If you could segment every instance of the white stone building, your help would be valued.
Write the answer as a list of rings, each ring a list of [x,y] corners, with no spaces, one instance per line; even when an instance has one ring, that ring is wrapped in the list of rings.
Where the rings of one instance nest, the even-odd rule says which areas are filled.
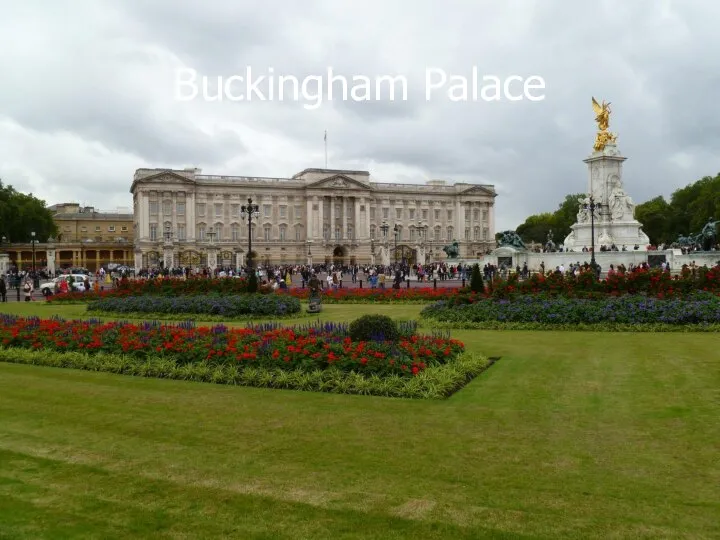
[[[257,265],[310,263],[383,264],[402,261],[422,263],[445,260],[444,246],[457,240],[462,258],[475,258],[495,248],[494,186],[462,183],[449,184],[438,179],[423,184],[396,184],[372,182],[368,171],[307,169],[289,178],[269,178],[205,175],[198,169],[190,168],[182,170],[158,169],[137,169],[131,188],[134,199],[135,265],[137,269],[158,266],[214,266],[237,267],[244,265],[248,250],[248,218],[240,211],[250,197],[260,212],[252,221],[252,247]]]

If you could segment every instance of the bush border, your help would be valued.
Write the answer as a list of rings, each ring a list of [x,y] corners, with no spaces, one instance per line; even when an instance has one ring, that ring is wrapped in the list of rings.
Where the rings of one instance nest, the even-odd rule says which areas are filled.
[[[445,322],[429,317],[421,317],[421,327],[442,330],[477,330],[500,331],[567,331],[590,332],[626,332],[649,333],[655,332],[662,333],[672,332],[677,333],[709,333],[720,332],[720,323],[706,324],[701,323],[695,324],[683,324],[677,325],[662,323],[614,323],[610,322],[600,323],[562,323],[556,324],[528,322],[510,322],[494,321],[472,322]]]
[[[251,367],[240,369],[236,366],[199,364],[179,366],[171,359],[157,357],[141,360],[121,355],[47,351],[0,347],[0,362],[101,372],[143,377],[180,380],[252,387],[374,396],[411,399],[446,399],[464,387],[496,362],[498,358],[488,358],[479,354],[465,352],[452,362],[425,370],[413,377],[363,375],[355,372],[345,373],[334,369],[312,371],[271,369]]]

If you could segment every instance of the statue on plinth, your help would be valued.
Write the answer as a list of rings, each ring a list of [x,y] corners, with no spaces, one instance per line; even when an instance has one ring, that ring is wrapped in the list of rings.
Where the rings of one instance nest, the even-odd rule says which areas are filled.
[[[720,221],[714,221],[714,217],[710,217],[709,221],[703,228],[700,234],[698,240],[699,240],[698,244],[702,244],[701,248],[704,251],[710,251],[712,247],[716,242],[717,234],[717,226]]]
[[[313,270],[310,280],[308,281],[309,295],[309,303],[307,311],[310,313],[318,313],[322,310],[321,303],[321,284],[317,276]]]
[[[527,249],[524,243],[516,231],[512,231],[508,230],[500,233],[499,247],[507,246],[514,247],[520,249]]]
[[[617,177],[613,182],[613,186],[609,198],[609,204],[611,215],[613,220],[620,220],[629,215],[631,219],[634,215],[634,204],[632,200],[624,191],[621,186],[619,179]]]
[[[609,144],[616,142],[617,135],[609,132],[609,122],[611,111],[609,102],[607,103],[603,100],[602,104],[598,103],[596,99],[592,96],[592,103],[593,109],[596,115],[595,119],[598,125],[598,130],[593,148],[595,151],[600,152]]]
[[[458,242],[455,239],[452,244],[444,246],[443,250],[446,254],[448,259],[455,259],[459,257],[460,250]]]

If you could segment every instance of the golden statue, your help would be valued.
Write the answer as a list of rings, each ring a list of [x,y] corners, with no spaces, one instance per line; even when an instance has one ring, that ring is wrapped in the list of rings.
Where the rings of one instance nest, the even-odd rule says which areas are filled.
[[[593,109],[596,115],[595,119],[598,125],[598,131],[593,148],[596,151],[602,151],[607,144],[614,143],[617,137],[616,134],[611,133],[608,131],[610,114],[611,114],[610,103],[607,103],[603,100],[602,104],[598,103],[596,99],[592,96],[592,103]]]

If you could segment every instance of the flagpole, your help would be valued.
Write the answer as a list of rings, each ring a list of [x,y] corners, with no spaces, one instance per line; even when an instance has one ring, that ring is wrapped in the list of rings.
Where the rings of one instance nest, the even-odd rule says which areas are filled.
[[[328,167],[328,163],[327,144],[327,130],[325,130],[324,138],[325,152],[325,169],[329,168]]]

